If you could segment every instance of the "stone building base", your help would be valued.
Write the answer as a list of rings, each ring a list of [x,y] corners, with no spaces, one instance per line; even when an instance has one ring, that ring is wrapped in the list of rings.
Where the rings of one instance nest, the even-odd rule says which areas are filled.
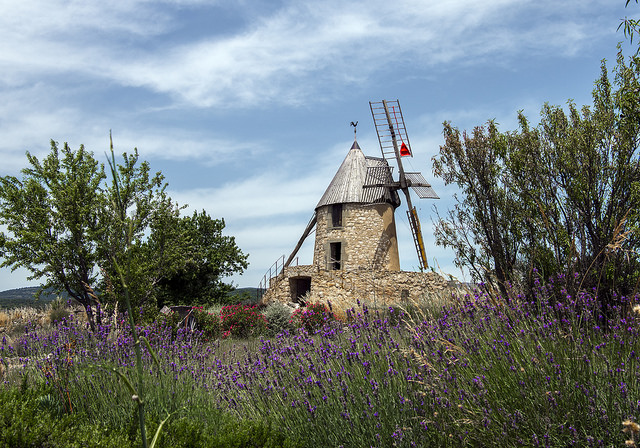
[[[335,270],[323,270],[314,265],[289,266],[279,275],[270,280],[269,288],[261,299],[261,303],[268,304],[275,301],[300,303],[309,302],[330,302],[333,308],[344,311],[351,308],[358,308],[358,302],[372,308],[425,303],[426,301],[441,300],[451,293],[449,282],[435,272],[422,272],[357,270],[353,271]]]

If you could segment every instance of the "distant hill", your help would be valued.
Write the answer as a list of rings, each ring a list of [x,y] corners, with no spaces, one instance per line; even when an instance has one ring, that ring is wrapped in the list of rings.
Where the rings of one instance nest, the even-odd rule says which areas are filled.
[[[34,299],[39,287],[24,287],[20,288],[0,291],[0,309],[5,309],[23,307],[28,307],[43,308],[55,299],[58,295],[44,292],[41,296],[39,300]],[[238,288],[228,294],[231,298],[237,296],[243,300],[247,295],[250,302],[257,302],[257,288],[248,287],[246,288]]]
[[[227,296],[232,297],[239,296],[242,300],[247,294],[249,301],[253,302],[257,302],[257,296],[258,290],[254,287],[245,287],[243,288],[238,288],[232,291]]]
[[[24,287],[22,288],[0,291],[0,308],[7,308],[28,307],[43,308],[55,299],[58,295],[44,292],[37,301],[35,296],[40,287]]]

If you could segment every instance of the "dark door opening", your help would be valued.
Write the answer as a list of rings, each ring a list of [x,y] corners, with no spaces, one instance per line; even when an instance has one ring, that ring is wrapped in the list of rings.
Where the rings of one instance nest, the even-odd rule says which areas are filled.
[[[296,303],[300,303],[304,300],[301,299],[310,291],[311,287],[311,277],[303,276],[299,277],[293,277],[289,279],[291,297],[292,301]]]

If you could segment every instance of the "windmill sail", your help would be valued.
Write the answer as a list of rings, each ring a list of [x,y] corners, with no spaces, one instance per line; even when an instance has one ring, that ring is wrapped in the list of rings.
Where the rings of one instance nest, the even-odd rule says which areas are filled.
[[[398,173],[398,180],[389,182],[389,188],[402,190],[406,198],[408,209],[407,213],[421,269],[428,269],[428,264],[418,216],[415,208],[412,204],[409,187],[421,198],[429,198],[438,199],[437,195],[431,186],[421,174],[416,172],[408,173],[403,170],[402,157],[413,156],[401,109],[398,100],[392,101],[384,100],[380,102],[370,102],[370,107],[383,158],[391,165],[396,165]]]
[[[425,198],[432,199],[439,199],[439,196],[435,192],[431,186],[426,180],[421,173],[417,172],[405,172],[405,177],[409,185],[412,189],[421,199]]]

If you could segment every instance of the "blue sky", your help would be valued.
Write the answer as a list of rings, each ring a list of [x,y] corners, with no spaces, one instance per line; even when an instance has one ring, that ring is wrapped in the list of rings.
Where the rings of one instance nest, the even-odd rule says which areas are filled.
[[[423,172],[442,200],[416,200],[431,265],[462,279],[464,275],[453,266],[453,252],[434,246],[432,222],[434,204],[443,215],[455,190],[433,177],[431,160],[442,143],[442,122],[447,119],[460,129],[469,129],[495,118],[503,131],[515,129],[518,109],[536,123],[543,103],[564,104],[571,98],[579,105],[591,104],[591,91],[604,57],[612,69],[617,45],[625,36],[615,30],[623,17],[638,15],[638,6],[632,2],[626,10],[623,0],[468,0],[324,1],[100,0],[7,0],[0,2],[0,175],[17,175],[26,165],[25,151],[42,156],[48,152],[50,139],[76,147],[83,144],[104,162],[111,129],[117,154],[137,148],[141,157],[166,176],[173,200],[226,221],[226,231],[249,256],[250,268],[242,275],[229,279],[238,286],[255,286],[278,256],[290,253],[312,214],[314,208],[351,146],[354,134],[348,123],[358,120],[358,141],[366,155],[380,155],[368,101],[400,99],[414,154],[406,169]],[[418,264],[403,209],[397,215],[402,269],[415,270]],[[0,270],[0,290],[30,285],[24,271]],[[311,236],[299,254],[301,264],[311,263]]]

